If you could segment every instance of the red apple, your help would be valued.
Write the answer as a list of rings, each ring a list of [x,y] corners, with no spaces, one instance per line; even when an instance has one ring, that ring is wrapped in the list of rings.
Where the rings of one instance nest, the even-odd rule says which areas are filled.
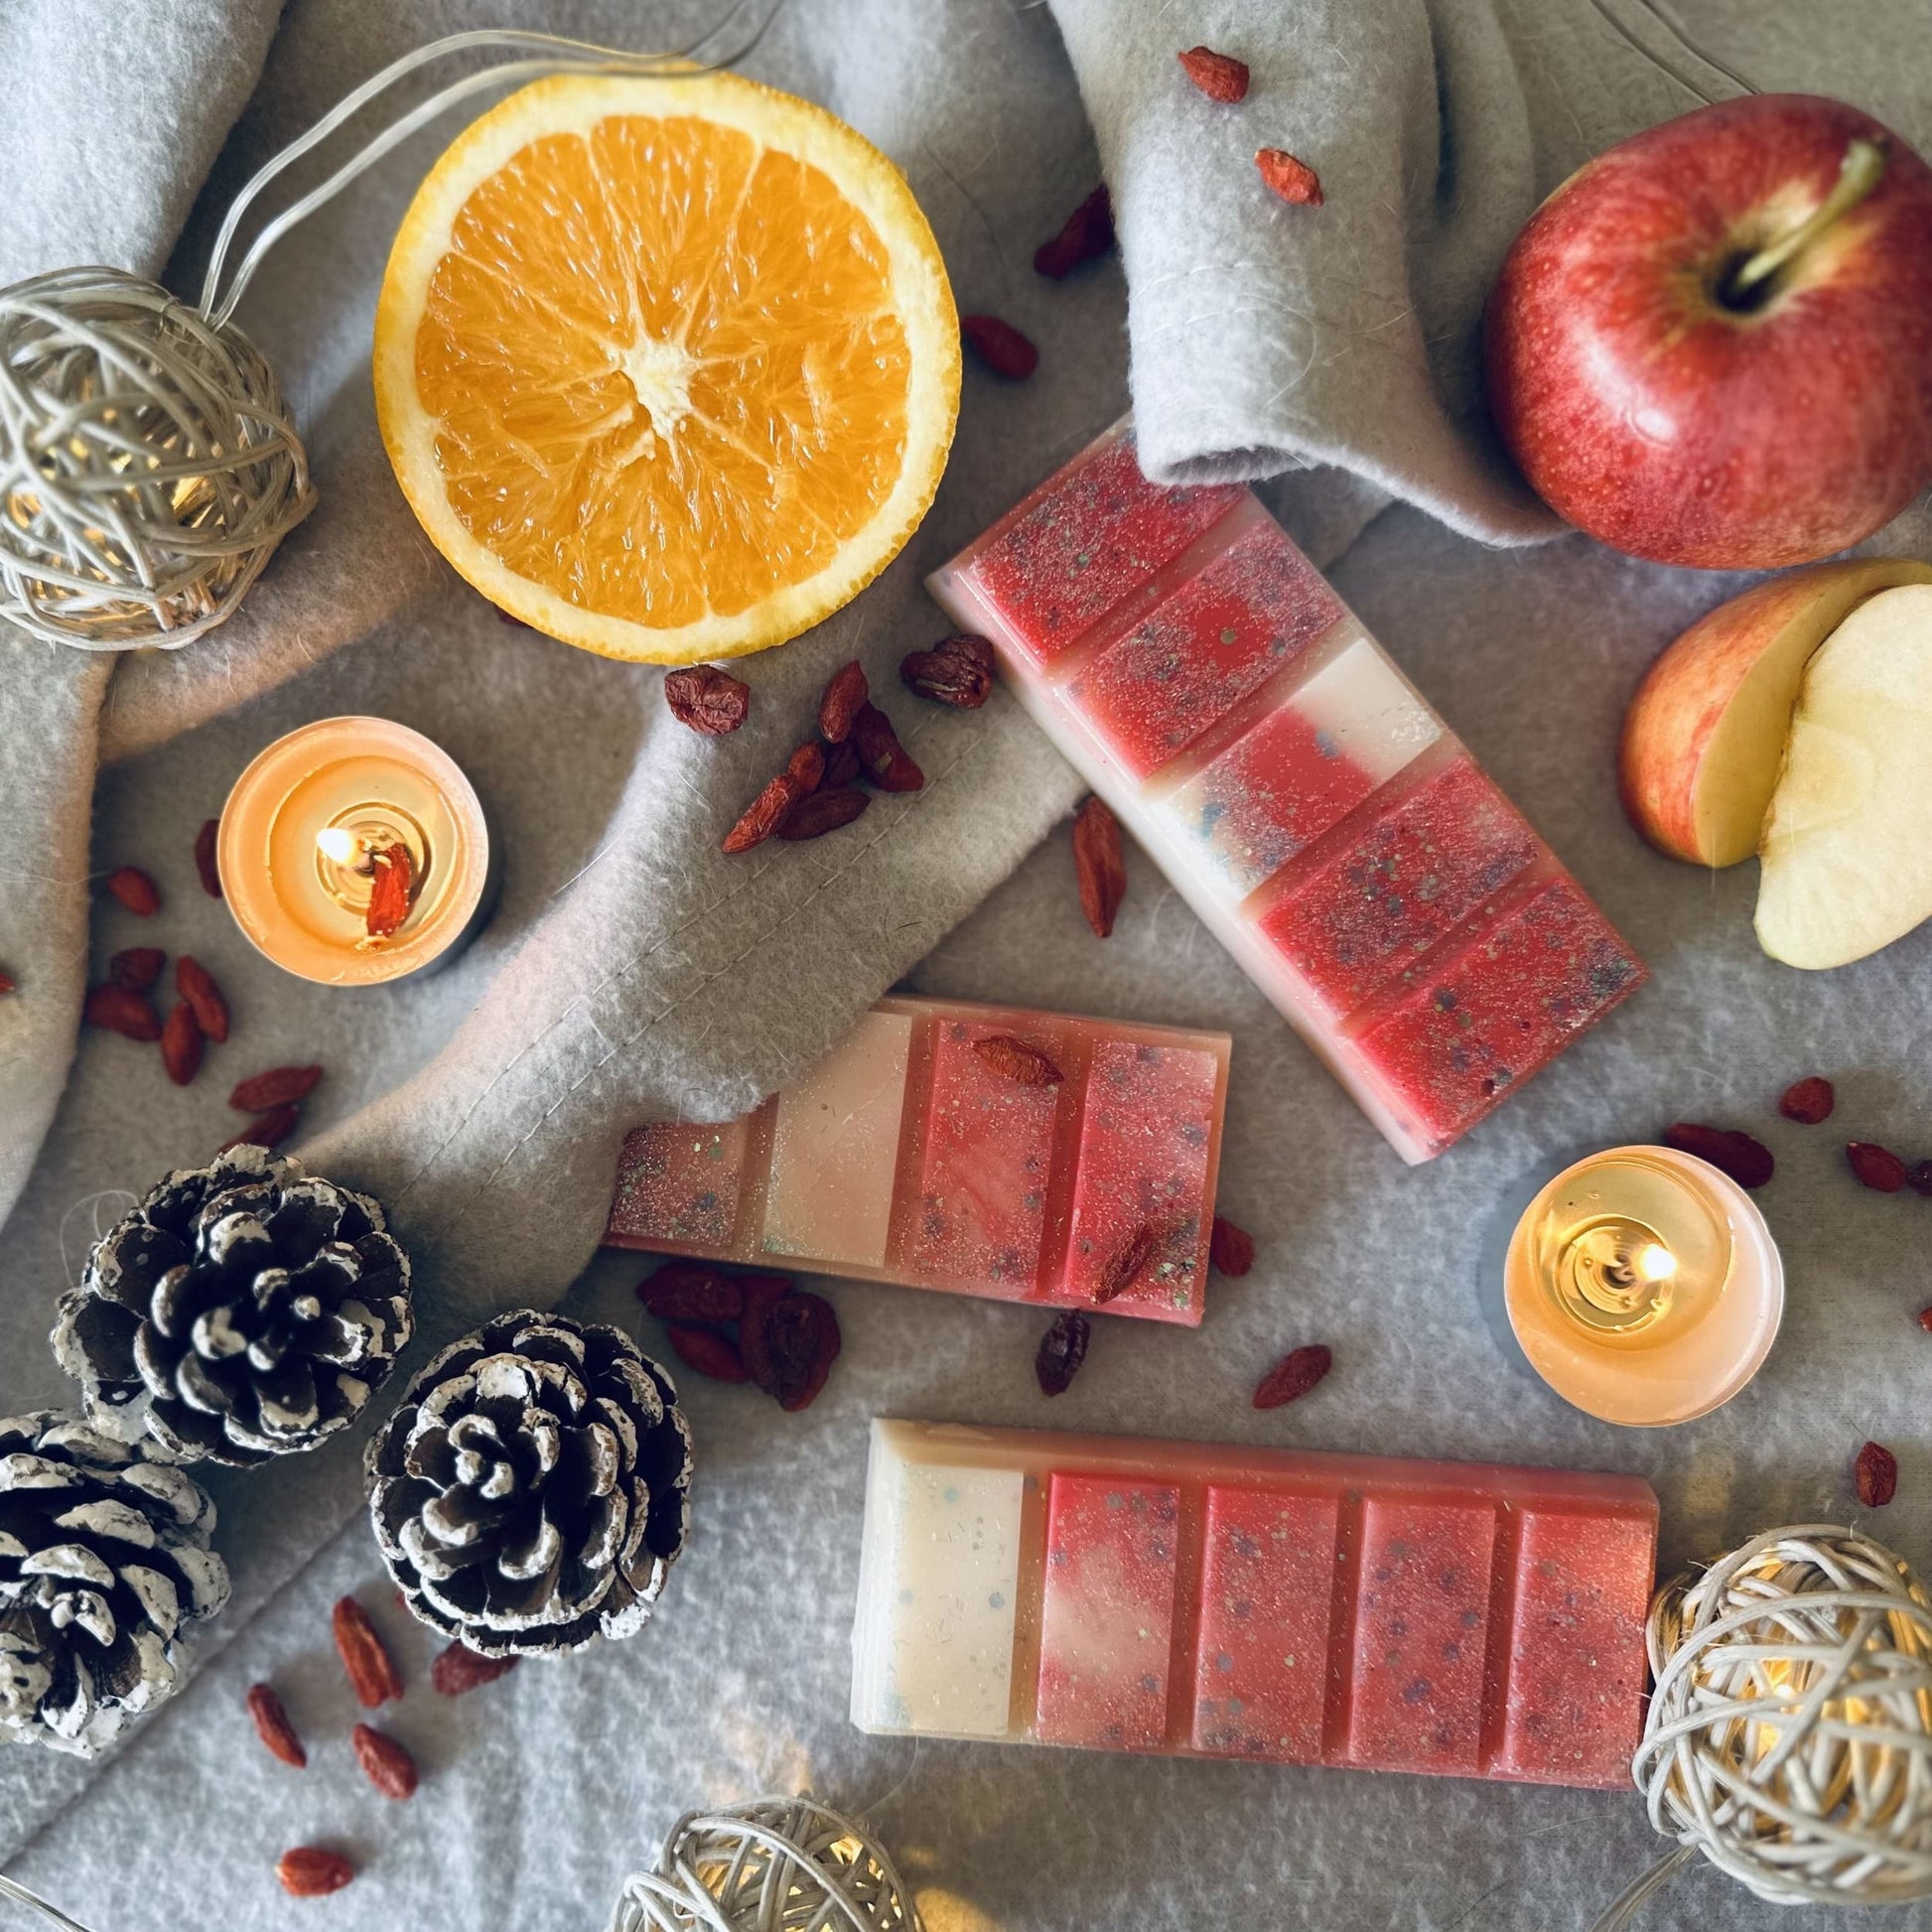
[[[1620,144],[1579,170],[1545,202],[1511,246],[1487,310],[1485,346],[1491,407],[1503,438],[1535,490],[1568,520],[1615,548],[1656,561],[1712,568],[1768,568],[1815,560],[1863,539],[1903,509],[1932,477],[1932,170],[1900,139],[1854,107],[1817,96],[1739,97],[1688,114]]]

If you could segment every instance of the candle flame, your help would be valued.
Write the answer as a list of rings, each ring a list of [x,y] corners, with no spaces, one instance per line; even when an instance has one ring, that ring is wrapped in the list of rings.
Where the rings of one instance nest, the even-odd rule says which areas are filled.
[[[325,826],[316,833],[316,845],[325,857],[338,864],[348,865],[356,858],[357,842],[351,833],[340,827]]]
[[[1671,1279],[1677,1271],[1677,1260],[1669,1249],[1660,1244],[1652,1243],[1642,1247],[1636,1258],[1637,1269],[1645,1280],[1655,1282]]]

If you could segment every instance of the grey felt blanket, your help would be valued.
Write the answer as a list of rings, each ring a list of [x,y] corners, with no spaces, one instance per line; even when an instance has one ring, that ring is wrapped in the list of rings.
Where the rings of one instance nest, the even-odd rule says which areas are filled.
[[[727,742],[696,741],[665,714],[657,678],[506,627],[429,552],[394,487],[372,430],[366,341],[385,245],[429,151],[410,146],[281,248],[240,312],[302,408],[324,499],[233,623],[186,652],[105,661],[0,640],[0,963],[21,985],[0,1011],[0,1410],[63,1399],[43,1338],[55,1296],[125,1195],[225,1138],[230,1080],[289,1058],[328,1066],[300,1153],[384,1196],[420,1260],[426,1344],[496,1306],[557,1299],[630,1323],[629,1269],[592,1259],[621,1129],[651,1114],[731,1114],[821,1052],[891,983],[1232,1029],[1236,1053],[1224,1201],[1262,1240],[1261,1263],[1192,1336],[1110,1322],[1056,1423],[1635,1469],[1659,1483],[1673,1559],[1787,1516],[1848,1509],[1848,1457],[1865,1435],[1890,1442],[1905,1472],[1884,1529],[1924,1556],[1932,1472],[1910,1314],[1926,1298],[1913,1203],[1861,1195],[1815,1136],[1767,1128],[1785,1167],[1767,1199],[1795,1284],[1785,1339],[1749,1395],[1694,1429],[1641,1439],[1589,1424],[1508,1367],[1474,1289],[1501,1201],[1570,1154],[1689,1113],[1757,1122],[1796,1072],[1833,1072],[1865,1135],[1913,1146],[1932,1076],[1924,934],[1827,980],[1776,970],[1750,944],[1746,874],[1708,879],[1646,854],[1617,816],[1607,759],[1622,699],[1657,645],[1734,583],[1638,567],[1552,532],[1487,445],[1473,371],[1474,321],[1501,249],[1541,194],[1601,145],[1686,107],[1727,83],[1637,0],[794,0],[750,69],[846,114],[904,167],[944,246],[962,308],[1007,314],[1042,345],[1028,385],[969,374],[955,456],[936,507],[900,562],[835,621],[749,666],[754,722]],[[1038,1424],[1031,1320],[1011,1310],[851,1285],[836,1291],[849,1344],[825,1398],[803,1419],[704,1384],[689,1392],[701,1454],[697,1540],[651,1632],[445,1707],[416,1691],[396,1721],[431,1772],[406,1810],[359,1789],[343,1742],[349,1715],[324,1636],[329,1598],[361,1587],[420,1674],[424,1649],[388,1612],[356,1507],[353,1444],[218,1488],[238,1593],[199,1680],[103,1770],[17,1750],[0,1763],[0,1860],[106,1931],[311,1922],[266,1876],[285,1844],[344,1842],[368,1868],[327,1911],[338,1926],[597,1926],[623,1870],[687,1805],[799,1782],[877,1811],[939,1932],[1133,1922],[1153,1927],[1580,1926],[1652,1853],[1634,1798],[864,1740],[843,1719],[866,1416],[890,1412]],[[1655,985],[1442,1163],[1405,1172],[1145,865],[1106,946],[1079,922],[1056,822],[1076,796],[1073,778],[1007,701],[963,717],[895,704],[932,782],[824,844],[726,862],[717,838],[799,733],[826,673],[855,653],[887,687],[899,653],[942,627],[918,581],[1128,401],[1164,475],[1284,476],[1270,495],[1368,621],[1653,963]],[[100,258],[190,286],[226,199],[256,164],[394,53],[476,19],[454,4],[350,0],[0,0],[0,278]],[[257,961],[194,881],[191,840],[254,750],[309,717],[381,711],[429,731],[473,773],[504,828],[506,892],[491,928],[451,973],[367,995],[307,988]],[[1916,139],[1926,133],[1932,19],[1918,0],[1834,9],[1710,0],[1683,12],[1692,41],[1762,86],[1837,91]],[[199,953],[230,988],[236,1031],[194,1088],[170,1088],[152,1051],[73,1030],[82,986],[114,949],[141,941]],[[1123,259],[1049,286],[1029,257],[1104,168],[1119,207]],[[489,17],[635,44],[675,39],[703,7],[502,4]],[[305,1777],[258,1757],[238,1715],[241,1688],[272,1673],[318,1743]],[[1337,1351],[1328,1388],[1274,1420],[1244,1406],[1260,1364],[1312,1338]],[[1180,82],[1173,53],[1199,41],[1252,62],[1246,106],[1216,109]],[[1763,1908],[1712,1875],[1682,1880],[1650,1922],[1745,1927]],[[1289,209],[1256,190],[1252,151],[1287,145],[1320,170],[1326,206]],[[146,865],[167,901],[151,922],[92,899],[89,878],[120,862]],[[1930,530],[1909,518],[1888,541],[1924,553]]]

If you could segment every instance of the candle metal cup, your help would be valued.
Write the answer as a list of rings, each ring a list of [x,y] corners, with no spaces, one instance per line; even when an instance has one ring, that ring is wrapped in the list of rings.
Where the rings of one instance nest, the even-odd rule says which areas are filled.
[[[440,747],[408,727],[381,718],[344,717],[316,721],[271,744],[240,773],[221,812],[217,858],[224,896],[242,932],[261,953],[292,974],[322,984],[370,985],[394,981],[447,963],[484,922],[493,889],[492,843],[481,803],[465,774]],[[401,924],[387,936],[369,934],[367,913],[378,870],[397,844],[408,851],[412,897]]]
[[[1609,1149],[1565,1169],[1536,1195],[1516,1225],[1504,1262],[1505,1303],[1512,1329],[1534,1369],[1568,1402],[1599,1420],[1632,1427],[1662,1427],[1706,1415],[1733,1397],[1759,1369],[1776,1337],[1784,1303],[1783,1264],[1761,1213],[1738,1184],[1707,1163],[1660,1146]]]

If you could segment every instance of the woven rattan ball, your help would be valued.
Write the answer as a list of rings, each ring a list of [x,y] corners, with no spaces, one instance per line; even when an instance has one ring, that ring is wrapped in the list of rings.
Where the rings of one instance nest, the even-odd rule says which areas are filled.
[[[106,650],[185,644],[229,617],[280,541],[314,505],[305,453],[267,361],[232,324],[217,327],[155,284],[115,269],[86,266],[50,273],[0,289],[0,617],[49,641]]]
[[[653,1871],[627,1878],[609,1932],[921,1932],[916,1907],[883,1847],[853,1820],[803,1797],[756,1799],[712,1814],[688,1814],[673,1827]]]
[[[1679,1579],[1661,1591],[1651,1611],[1647,1641],[1656,1685],[1634,1767],[1654,1825],[1772,1901],[1877,1905],[1932,1894],[1932,1600],[1899,1555],[1852,1529],[1809,1525],[1766,1532],[1700,1574]]]

